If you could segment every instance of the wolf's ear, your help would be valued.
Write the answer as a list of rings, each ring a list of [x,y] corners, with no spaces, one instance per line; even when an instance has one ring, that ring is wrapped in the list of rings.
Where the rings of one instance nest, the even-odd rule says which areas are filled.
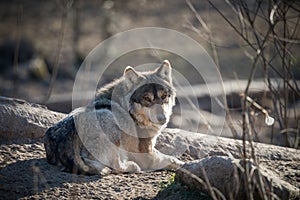
[[[156,73],[163,79],[171,83],[172,82],[171,65],[169,61],[168,60],[164,60],[160,67],[158,68]]]
[[[142,77],[137,71],[135,71],[133,67],[129,66],[127,66],[124,71],[123,75],[125,79],[126,80],[130,82],[134,82],[133,83],[137,81],[138,79]]]

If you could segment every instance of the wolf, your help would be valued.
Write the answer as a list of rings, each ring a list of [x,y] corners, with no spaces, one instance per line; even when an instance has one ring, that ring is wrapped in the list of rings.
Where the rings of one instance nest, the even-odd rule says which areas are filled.
[[[125,69],[122,77],[105,86],[97,91],[94,100],[84,107],[76,109],[65,118],[47,130],[45,134],[44,146],[45,146],[47,160],[50,164],[57,165],[62,165],[67,171],[79,174],[100,175],[106,175],[112,173],[126,173],[160,170],[161,169],[176,169],[182,166],[183,162],[172,156],[164,154],[155,149],[156,138],[160,135],[162,130],[166,127],[172,113],[172,108],[175,104],[175,99],[176,93],[172,81],[172,69],[169,61],[165,59],[159,67],[152,71],[148,71],[140,72],[129,66]]]

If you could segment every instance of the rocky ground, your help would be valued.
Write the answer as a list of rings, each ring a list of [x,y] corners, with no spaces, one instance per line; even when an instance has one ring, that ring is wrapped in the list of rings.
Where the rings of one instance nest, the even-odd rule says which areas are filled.
[[[1,144],[0,147],[0,199],[99,199],[211,199],[208,195],[194,190],[190,190],[186,185],[174,181],[175,173],[168,171],[161,171],[144,173],[128,174],[114,174],[102,177],[96,175],[92,176],[77,175],[62,171],[60,167],[51,165],[47,163],[43,143],[39,140],[35,140],[30,143],[23,143]],[[260,147],[262,151],[266,154],[260,157],[260,165],[268,169],[272,172],[272,179],[277,177],[296,188],[300,188],[300,174],[299,161],[296,155],[291,155],[292,152],[298,153],[298,150],[288,149],[283,153],[281,147],[271,146],[267,148]],[[187,152],[181,155],[180,159],[186,161],[194,160],[191,149],[202,149],[202,152],[208,155],[222,155],[222,152],[217,148],[212,149],[210,147],[200,143],[200,146],[189,144]],[[227,148],[231,149],[230,151],[237,153],[234,146],[230,145],[229,139],[222,139],[218,145],[223,146],[227,143]],[[161,146],[163,141],[169,137],[160,137],[159,142]],[[169,145],[174,146],[173,141]],[[225,153],[228,149],[223,149]],[[285,156],[290,154],[290,157]]]
[[[173,180],[184,181],[179,177],[180,172],[184,172],[184,167],[175,173],[164,171],[145,173],[111,175],[103,177],[95,176],[82,176],[63,172],[60,167],[54,166],[47,163],[42,139],[47,128],[66,115],[51,111],[43,106],[16,99],[0,98],[0,105],[0,141],[0,199],[71,199],[164,199],[208,199],[208,196],[190,189],[186,186]],[[229,184],[225,181],[222,181],[224,173],[229,169],[219,156],[226,156],[226,158],[241,158],[242,141],[185,131],[180,129],[172,129],[166,128],[157,139],[156,148],[163,153],[175,156],[184,161],[199,161],[201,167],[201,161],[206,159],[217,160],[219,169],[213,164],[208,166],[209,169],[217,169],[219,173],[211,173],[208,179]],[[275,184],[284,186],[288,190],[296,193],[296,197],[300,197],[300,181],[299,150],[260,143],[253,143],[253,149],[260,165],[269,171],[267,177]],[[191,173],[196,174],[198,170],[186,173],[188,180],[193,180]],[[248,143],[247,148],[247,154],[250,155],[250,147]],[[184,182],[191,187],[196,186]]]
[[[157,172],[132,174],[109,175],[104,177],[76,175],[61,171],[58,167],[48,164],[45,157],[44,147],[42,142],[35,142],[27,144],[20,144],[0,145],[0,199],[80,199],[170,199],[193,199],[197,198],[204,199],[209,199],[207,195],[191,191],[185,186],[178,183],[173,183],[174,177],[174,172],[161,171]]]

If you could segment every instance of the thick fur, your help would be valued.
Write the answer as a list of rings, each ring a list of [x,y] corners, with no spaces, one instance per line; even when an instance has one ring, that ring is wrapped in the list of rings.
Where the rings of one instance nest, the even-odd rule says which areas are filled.
[[[176,169],[184,163],[174,157],[167,155],[161,153],[154,148],[157,137],[166,126],[170,118],[175,101],[175,90],[172,85],[171,66],[168,61],[164,61],[158,69],[148,72],[138,72],[131,67],[126,68],[122,77],[102,88],[96,94],[95,100],[85,107],[76,109],[65,118],[52,127],[47,130],[45,137],[45,146],[47,159],[50,164],[62,165],[69,171],[74,173],[93,174],[106,174],[112,172],[116,173],[125,172],[151,171],[161,169]]]

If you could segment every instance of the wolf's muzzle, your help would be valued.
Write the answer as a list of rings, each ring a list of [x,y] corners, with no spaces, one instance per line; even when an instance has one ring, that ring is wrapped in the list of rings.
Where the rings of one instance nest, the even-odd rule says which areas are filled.
[[[159,115],[155,118],[157,118],[157,122],[162,125],[166,123],[167,122],[167,118],[163,115]]]

